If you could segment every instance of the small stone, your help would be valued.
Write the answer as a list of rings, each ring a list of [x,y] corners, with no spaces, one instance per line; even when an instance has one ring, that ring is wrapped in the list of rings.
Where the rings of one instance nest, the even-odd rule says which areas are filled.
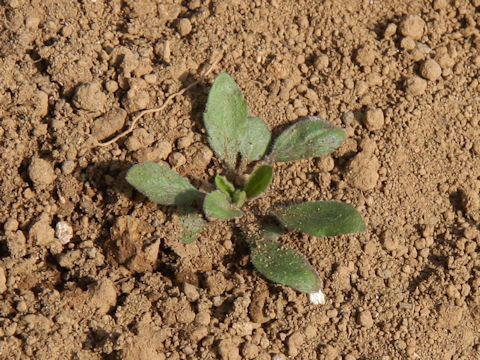
[[[396,32],[397,31],[397,27],[396,24],[392,23],[391,23],[389,24],[388,24],[384,32],[384,38],[389,38],[393,36]]]
[[[30,180],[32,181],[35,187],[48,185],[54,182],[56,177],[54,169],[52,165],[47,161],[43,159],[37,157],[33,157],[28,168],[28,172]]]
[[[55,229],[55,233],[56,237],[62,245],[67,245],[65,244],[69,243],[73,236],[73,229],[70,224],[64,221],[60,221],[56,224]]]
[[[174,152],[169,156],[168,160],[171,166],[175,168],[179,167],[185,164],[186,163],[186,159],[184,155],[182,153],[178,152]]]
[[[422,95],[426,90],[427,86],[427,81],[417,76],[413,76],[408,79],[407,80],[405,85],[407,93],[414,96]]]
[[[288,355],[294,357],[298,355],[300,349],[304,342],[304,335],[299,331],[297,331],[290,335],[287,341]]]
[[[132,134],[127,140],[125,144],[126,144],[127,149],[130,151],[135,151],[139,149],[144,148],[150,145],[154,142],[154,137],[147,130],[143,128],[138,128],[140,129],[135,129]]]
[[[122,103],[125,109],[126,109],[130,112],[134,112],[142,110],[147,108],[150,101],[150,94],[145,90],[140,89],[136,88],[131,88],[127,93],[122,100]]]
[[[11,218],[7,220],[4,225],[4,231],[7,232],[12,232],[17,230],[19,225],[18,221],[15,219]]]
[[[366,328],[371,328],[374,324],[374,322],[371,314],[370,311],[366,310],[360,312],[357,319],[358,324]]]
[[[424,33],[426,27],[426,23],[420,16],[416,15],[407,15],[400,24],[399,28],[400,32],[403,36],[408,36],[415,40],[420,40]]]
[[[371,108],[366,110],[364,122],[365,120],[365,125],[369,131],[376,131],[382,129],[384,125],[385,121],[384,120],[384,115],[382,110],[377,108]]]
[[[371,66],[374,62],[377,57],[377,52],[369,46],[365,46],[360,48],[357,51],[356,57],[356,61],[359,65],[364,66]]]
[[[183,286],[183,291],[186,297],[190,302],[194,302],[199,299],[200,295],[196,287],[195,286],[188,283],[184,283]]]
[[[248,342],[245,342],[242,348],[242,354],[245,359],[253,359],[257,357],[259,353],[260,348],[256,345]]]
[[[6,280],[5,270],[0,265],[0,294],[4,293],[7,289]]]
[[[93,124],[91,132],[92,136],[99,140],[103,140],[111,136],[121,130],[123,127],[127,118],[127,113],[124,109],[118,108],[109,111],[104,115],[95,120]]]
[[[200,311],[202,312],[197,313],[194,320],[197,325],[209,326],[211,318],[210,313],[205,311]]]
[[[406,49],[404,50],[410,51],[416,48],[416,42],[412,38],[407,36],[402,39],[400,43],[401,48]]]
[[[329,60],[327,55],[325,54],[320,54],[315,60],[314,65],[316,69],[320,71],[325,69],[327,68],[329,64]]]
[[[373,190],[376,186],[379,177],[378,172],[380,167],[380,163],[378,159],[375,155],[368,154],[367,152],[363,151],[355,156],[355,157],[350,163],[348,168],[347,181],[351,186],[360,190],[365,191]]]
[[[199,149],[194,153],[192,160],[192,162],[195,166],[196,167],[200,169],[205,169],[209,164],[213,156],[213,152],[212,151],[209,147],[205,145],[201,145]]]
[[[226,291],[227,283],[226,279],[225,278],[221,272],[216,272],[208,275],[205,282],[208,289],[211,296],[218,296],[222,294]]]
[[[220,359],[225,360],[241,360],[241,358],[239,352],[238,346],[234,340],[230,339],[224,339],[219,342],[218,347],[218,352],[220,356]]]
[[[420,72],[421,76],[428,80],[433,81],[437,80],[441,75],[442,74],[442,70],[440,66],[436,61],[432,59],[428,59],[422,64],[420,68]]]
[[[177,148],[180,149],[184,149],[189,147],[193,142],[193,137],[191,136],[186,136],[182,137],[177,140]]]
[[[35,245],[40,246],[46,246],[53,242],[55,238],[55,233],[54,229],[50,226],[48,217],[42,217],[29,228],[29,238]]]
[[[89,83],[85,83],[80,85],[76,88],[75,93],[73,97],[73,105],[79,109],[94,112],[100,112],[104,111],[106,104],[107,100],[107,96],[102,90],[100,83],[96,82]]]
[[[22,313],[27,311],[28,309],[27,303],[23,300],[22,300],[17,303],[16,308],[17,311]]]
[[[185,18],[181,18],[177,23],[177,30],[179,33],[181,37],[183,37],[189,34],[192,30],[192,25],[189,19]]]
[[[107,314],[113,306],[115,306],[117,299],[117,293],[116,288],[114,284],[109,278],[104,278],[99,281],[95,287],[91,290],[92,296],[90,303],[93,307],[97,309],[100,314]]]

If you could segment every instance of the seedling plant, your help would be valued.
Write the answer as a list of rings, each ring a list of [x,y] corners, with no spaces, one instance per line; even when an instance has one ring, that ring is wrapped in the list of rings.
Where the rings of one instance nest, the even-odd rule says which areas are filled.
[[[178,207],[182,229],[181,242],[188,243],[195,241],[209,220],[230,220],[244,217],[244,204],[257,198],[266,192],[273,179],[273,164],[323,156],[336,150],[346,138],[345,132],[316,117],[309,117],[292,125],[282,132],[272,143],[270,130],[264,121],[257,117],[251,116],[246,102],[239,87],[228,74],[223,73],[216,78],[209,93],[204,118],[209,145],[224,165],[224,175],[217,175],[214,180],[216,190],[209,193],[200,192],[186,179],[165,165],[149,162],[134,165],[129,169],[126,178],[131,185],[154,202],[163,205],[173,205]],[[271,213],[279,224],[273,226],[264,224],[260,235],[248,236],[252,262],[257,271],[269,280],[309,294],[313,303],[324,303],[324,296],[321,290],[321,282],[315,270],[303,255],[281,244],[280,237],[286,230],[298,231],[318,237],[339,235],[364,231],[366,227],[361,216],[351,204],[329,201],[310,201],[274,208]],[[248,169],[253,169],[243,184],[237,181],[245,176]]]

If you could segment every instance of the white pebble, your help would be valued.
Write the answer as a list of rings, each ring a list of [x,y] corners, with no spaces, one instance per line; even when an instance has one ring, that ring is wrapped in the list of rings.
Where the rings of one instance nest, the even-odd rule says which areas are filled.
[[[317,291],[319,292],[311,293],[309,295],[309,299],[311,304],[318,305],[323,305],[326,303],[326,299],[325,295],[322,291],[322,290]]]
[[[56,237],[62,245],[69,243],[73,236],[73,231],[72,227],[68,223],[64,221],[61,221],[56,224],[55,229],[55,233]]]

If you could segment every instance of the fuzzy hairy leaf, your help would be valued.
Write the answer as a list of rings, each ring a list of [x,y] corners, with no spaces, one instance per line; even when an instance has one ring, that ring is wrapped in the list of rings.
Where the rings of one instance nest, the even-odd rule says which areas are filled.
[[[250,177],[245,187],[245,191],[247,196],[247,198],[251,199],[257,197],[265,192],[270,184],[273,178],[273,168],[268,165],[264,165],[257,168]]]
[[[299,291],[307,293],[314,293],[320,290],[321,283],[315,270],[310,264],[304,256],[294,250],[283,247],[278,242],[263,241],[253,246],[251,252],[251,260],[256,269],[269,280],[273,282],[288,286]]]
[[[228,167],[234,169],[240,149],[241,140],[245,131],[248,112],[248,107],[240,89],[233,79],[227,73],[223,73],[217,76],[209,93],[206,108],[204,115],[204,124],[207,131],[209,144],[219,158],[223,160]]]
[[[146,162],[141,164],[137,164],[131,167],[127,172],[126,179],[133,187],[146,196],[153,202],[164,205],[192,205],[197,202],[202,198],[203,194],[193,187],[189,181],[178,174],[167,166],[152,162]]]
[[[236,189],[232,195],[232,200],[234,204],[238,207],[242,207],[247,199],[247,196],[245,191]]]
[[[206,224],[206,222],[200,214],[193,212],[187,212],[179,216],[180,223],[182,230],[180,241],[185,244],[189,244],[197,240],[200,234],[203,230]]]
[[[284,226],[290,229],[299,231],[316,236],[333,236],[364,231],[366,227],[361,215],[352,205],[344,203],[329,201],[320,201],[316,202],[307,202],[286,207],[275,212],[275,214]]]
[[[346,133],[341,128],[336,128],[317,117],[308,117],[307,119],[297,122],[285,130],[275,141],[272,152],[270,156],[273,161],[284,162],[321,156],[332,152],[340,146],[346,138]]]
[[[217,190],[210,193],[206,196],[203,204],[203,208],[204,212],[208,219],[213,220],[217,219],[220,220],[227,220],[243,216],[243,211],[234,208],[230,202],[226,194],[218,190]]]
[[[260,160],[265,155],[271,139],[271,133],[266,123],[261,119],[257,117],[249,117],[247,120],[245,132],[240,144],[240,152],[242,157],[242,161],[247,164],[253,161]]]
[[[235,189],[234,185],[225,177],[218,174],[215,178],[215,185],[217,189],[221,191],[230,196],[234,193]]]

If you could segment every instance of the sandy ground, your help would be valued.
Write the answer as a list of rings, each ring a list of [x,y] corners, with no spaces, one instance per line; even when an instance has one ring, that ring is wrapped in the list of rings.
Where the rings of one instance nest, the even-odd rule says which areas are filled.
[[[333,0],[263,1],[219,0],[110,0],[5,0],[0,2],[0,232],[0,359],[126,359],[130,360],[195,359],[310,359],[480,359],[480,0],[388,1]],[[305,295],[267,282],[250,265],[248,249],[231,223],[213,222],[194,245],[179,244],[176,209],[151,204],[123,180],[130,165],[147,160],[166,162],[204,190],[222,168],[206,144],[202,115],[213,77],[224,70],[232,75],[245,93],[253,115],[263,118],[275,133],[303,116],[315,114],[346,130],[349,140],[330,157],[278,165],[271,190],[254,205],[265,210],[280,202],[330,199],[353,203],[365,218],[369,229],[360,235],[324,238],[293,234],[281,240],[306,254],[322,278],[328,304],[314,307]],[[132,133],[107,146],[98,146],[126,128],[138,111],[161,106],[167,97],[196,80],[215,60],[219,60],[211,74],[159,112],[142,117]]]

